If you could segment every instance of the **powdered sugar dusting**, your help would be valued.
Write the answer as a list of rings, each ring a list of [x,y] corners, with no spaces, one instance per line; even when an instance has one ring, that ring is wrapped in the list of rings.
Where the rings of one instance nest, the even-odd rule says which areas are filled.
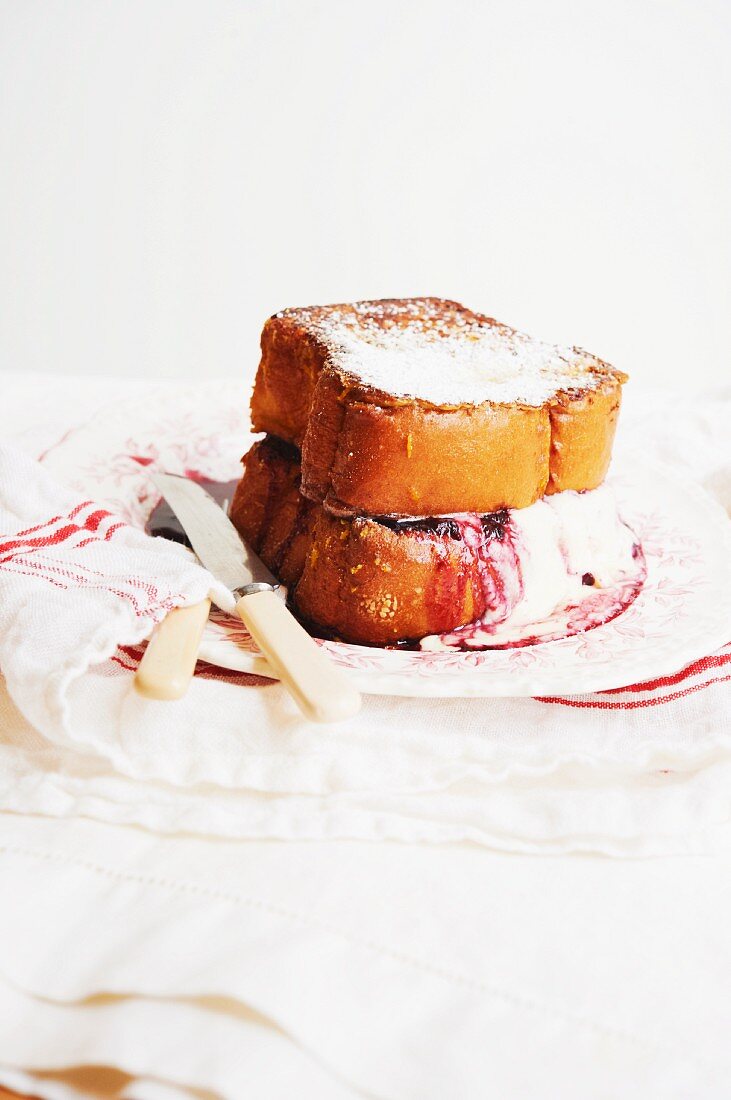
[[[559,392],[597,388],[608,377],[623,377],[596,358],[576,348],[556,346],[535,339],[483,315],[472,312],[455,303],[426,298],[363,302],[340,306],[288,310],[278,316],[289,316],[327,347],[329,363],[358,382],[393,396],[422,400],[437,405],[512,403],[541,407]]]
[[[560,390],[579,386],[596,385],[598,381],[570,357],[570,348],[563,351],[523,336],[507,336],[496,325],[473,332],[466,338],[434,338],[409,327],[365,339],[355,335],[341,336],[330,360],[373,388],[399,396],[420,398],[436,405],[496,403],[515,403],[541,407]]]

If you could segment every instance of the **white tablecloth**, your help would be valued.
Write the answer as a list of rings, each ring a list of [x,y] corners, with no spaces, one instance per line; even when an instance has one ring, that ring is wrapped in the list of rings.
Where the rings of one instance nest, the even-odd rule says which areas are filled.
[[[589,857],[533,857],[502,854],[471,846],[412,846],[356,842],[306,843],[217,842],[171,839],[81,820],[59,822],[3,814],[0,818],[0,1020],[0,1065],[56,1069],[108,1062],[132,1075],[207,1089],[224,1096],[309,1100],[363,1096],[420,1100],[455,1098],[656,1100],[721,1099],[731,1095],[731,1059],[728,1042],[731,998],[731,860],[727,857],[623,861]]]
[[[502,854],[477,845],[347,841],[267,842],[172,836],[102,822],[91,799],[82,817],[55,806],[55,817],[5,811],[0,822],[0,1081],[53,1099],[97,1095],[143,1100],[186,1095],[314,1100],[366,1096],[389,1100],[634,1098],[731,1097],[731,1056],[728,1049],[731,996],[731,855],[725,854],[639,860]],[[118,392],[116,383],[47,385],[17,379],[3,387],[4,406],[27,450],[37,453],[56,441],[58,417],[87,415]],[[32,732],[7,702],[1,708],[4,739],[39,752]],[[708,477],[717,475],[709,455]]]

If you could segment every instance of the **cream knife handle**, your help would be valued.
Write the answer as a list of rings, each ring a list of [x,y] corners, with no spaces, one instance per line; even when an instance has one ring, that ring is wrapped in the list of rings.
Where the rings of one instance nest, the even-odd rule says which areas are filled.
[[[200,641],[210,611],[210,600],[206,599],[197,604],[172,610],[156,627],[135,675],[135,688],[146,698],[160,700],[172,700],[181,698],[186,692],[194,672]]]
[[[359,710],[361,703],[360,694],[349,683],[341,671],[337,669],[298,622],[273,590],[267,589],[240,597],[236,606],[237,613],[248,629],[257,645],[305,715],[313,721],[324,722],[338,721],[352,716]]]

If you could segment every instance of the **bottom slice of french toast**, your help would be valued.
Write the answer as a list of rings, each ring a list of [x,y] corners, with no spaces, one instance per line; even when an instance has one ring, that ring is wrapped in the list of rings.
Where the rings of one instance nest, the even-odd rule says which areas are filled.
[[[268,567],[288,587],[289,601],[298,615],[329,635],[361,644],[382,646],[447,632],[478,618],[485,611],[485,587],[480,556],[458,532],[452,519],[393,520],[389,517],[338,519],[300,494],[300,468],[298,451],[269,435],[253,446],[244,459],[244,472],[231,505],[231,520]],[[499,538],[500,513],[490,517]]]
[[[429,518],[382,516],[340,518],[301,494],[299,453],[291,446],[270,436],[255,444],[244,459],[245,472],[234,496],[231,515],[241,533],[288,589],[292,608],[318,632],[347,641],[376,646],[421,642],[421,648],[482,648],[529,644],[585,631],[616,616],[634,599],[645,578],[644,557],[635,535],[620,517],[611,487],[551,494],[524,509],[508,509],[483,515],[464,512]]]

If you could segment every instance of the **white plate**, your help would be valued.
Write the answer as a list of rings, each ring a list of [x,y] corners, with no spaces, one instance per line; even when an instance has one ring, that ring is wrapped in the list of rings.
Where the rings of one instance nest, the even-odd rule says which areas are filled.
[[[675,474],[653,466],[640,476],[611,478],[623,517],[641,539],[648,566],[647,581],[634,603],[613,621],[572,637],[521,648],[476,652],[427,653],[379,649],[321,640],[334,663],[350,671],[361,691],[373,694],[434,697],[525,696],[586,693],[621,687],[671,673],[726,643],[731,636],[731,525],[718,505],[692,484],[679,484]],[[217,614],[206,627],[199,657],[224,669],[274,676],[238,620]]]

